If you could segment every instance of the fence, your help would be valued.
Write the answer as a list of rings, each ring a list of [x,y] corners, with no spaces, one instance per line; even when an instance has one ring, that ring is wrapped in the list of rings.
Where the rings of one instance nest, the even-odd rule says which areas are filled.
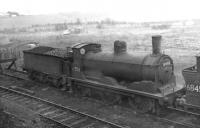
[[[16,48],[0,48],[0,59],[6,59],[15,58],[19,59],[23,58],[23,54],[21,50]]]

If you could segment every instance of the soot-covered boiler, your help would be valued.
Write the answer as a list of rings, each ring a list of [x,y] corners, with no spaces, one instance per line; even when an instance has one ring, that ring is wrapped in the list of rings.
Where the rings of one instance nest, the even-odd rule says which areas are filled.
[[[76,46],[73,49],[74,58],[73,69],[73,75],[79,74],[79,76],[81,71],[81,75],[96,77],[100,75],[112,77],[119,81],[128,81],[132,82],[141,81],[149,81],[158,82],[162,84],[168,83],[174,74],[173,70],[173,61],[170,56],[161,53],[161,36],[152,36],[152,53],[145,55],[139,55],[133,52],[129,53],[126,49],[127,49],[126,42],[122,41],[114,41],[114,52],[102,51],[100,44],[84,44]]]

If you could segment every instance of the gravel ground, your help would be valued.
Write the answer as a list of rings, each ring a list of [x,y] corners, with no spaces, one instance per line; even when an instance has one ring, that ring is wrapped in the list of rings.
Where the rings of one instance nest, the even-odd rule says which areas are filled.
[[[3,106],[5,112],[2,112],[0,115],[1,122],[3,126],[3,127],[0,128],[53,128],[54,124],[51,124],[46,121],[41,119],[37,114],[29,109],[26,108],[20,105],[5,99],[6,98],[0,98],[1,103],[0,105]]]

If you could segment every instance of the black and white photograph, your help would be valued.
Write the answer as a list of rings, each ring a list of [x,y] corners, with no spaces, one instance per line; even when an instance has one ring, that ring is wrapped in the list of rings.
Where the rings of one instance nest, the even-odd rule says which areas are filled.
[[[2,0],[0,3],[0,128],[200,128],[200,1],[196,0],[80,0]]]

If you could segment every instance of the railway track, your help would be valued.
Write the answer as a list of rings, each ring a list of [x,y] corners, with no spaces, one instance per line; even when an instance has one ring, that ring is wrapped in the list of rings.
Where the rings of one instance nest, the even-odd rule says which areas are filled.
[[[200,109],[198,112],[194,112],[181,109],[177,108],[169,107],[165,108],[167,109],[167,113],[175,113],[180,116],[177,117],[195,117],[193,118],[198,119],[196,122],[199,122],[200,116]],[[197,123],[193,123],[193,124],[185,122],[181,122],[179,124],[179,121],[176,121],[180,119],[176,117],[159,117],[161,121],[162,120],[168,122],[173,122],[181,126],[181,125],[184,126],[188,127],[189,128],[200,128],[200,123],[196,124]]]
[[[179,120],[178,117],[184,117],[182,116],[187,117],[194,116],[199,119],[200,119],[200,114],[198,113],[194,113],[192,112],[179,109],[170,107],[166,108],[166,110],[162,112],[162,114],[158,116],[152,115],[153,114],[148,115],[149,117],[160,122],[166,123],[174,126],[179,128],[200,128],[200,124],[197,125],[197,124],[190,123],[182,121]],[[172,113],[176,113],[176,116],[174,117],[167,117],[169,113],[170,114]],[[138,113],[142,115],[145,113]]]
[[[200,128],[200,126],[194,125],[187,123],[180,122],[176,121],[174,121],[171,119],[163,118],[159,118],[160,121],[161,119],[161,121],[169,123],[174,124],[174,126],[179,126],[181,128]]]
[[[200,118],[200,109],[198,109],[198,112],[189,111],[181,109],[171,107],[167,107],[168,110],[169,108],[169,110],[178,112],[187,114],[192,115],[193,115]]]
[[[189,123],[177,121],[177,119],[175,118],[159,117],[156,117],[156,119],[161,121],[164,122],[172,124],[175,126],[178,126],[182,128],[200,128],[200,125],[197,125]]]
[[[122,126],[117,125],[95,117],[77,111],[70,108],[65,107],[36,97],[31,96],[27,94],[11,89],[6,88],[4,87],[0,87],[0,95],[1,93],[3,98],[7,98],[11,100],[18,101],[21,105],[24,101],[24,104],[30,106],[34,106],[36,103],[36,107],[38,107],[38,109],[37,113],[42,117],[69,128],[79,127],[84,128],[102,128],[100,127],[109,128],[122,128]],[[177,121],[176,119],[168,118],[165,117],[151,116],[153,118],[160,121],[171,125],[188,128],[200,128],[200,125],[197,125],[184,122]],[[25,73],[20,71],[18,72],[10,71],[12,72],[6,72],[4,75],[12,77],[23,80],[27,80],[26,74]],[[200,113],[196,113],[179,109],[168,107],[169,110],[174,112],[178,112],[184,114],[192,115],[200,117]],[[80,126],[83,122],[84,126]],[[33,103],[29,100],[32,99]],[[46,107],[41,107],[44,106]],[[89,122],[91,123],[86,123]],[[71,124],[66,124],[69,123]]]
[[[14,70],[5,70],[3,71],[3,75],[4,75],[18,79],[25,80],[29,80],[27,76],[27,73],[22,71]]]
[[[0,93],[1,97],[13,101],[29,108],[33,110],[42,117],[44,118],[52,121],[67,128],[124,128],[124,127],[113,123],[96,117],[85,113],[80,112],[76,110],[53,103],[46,100],[42,99],[23,93],[4,87],[0,86]],[[34,105],[34,109],[33,107]]]

